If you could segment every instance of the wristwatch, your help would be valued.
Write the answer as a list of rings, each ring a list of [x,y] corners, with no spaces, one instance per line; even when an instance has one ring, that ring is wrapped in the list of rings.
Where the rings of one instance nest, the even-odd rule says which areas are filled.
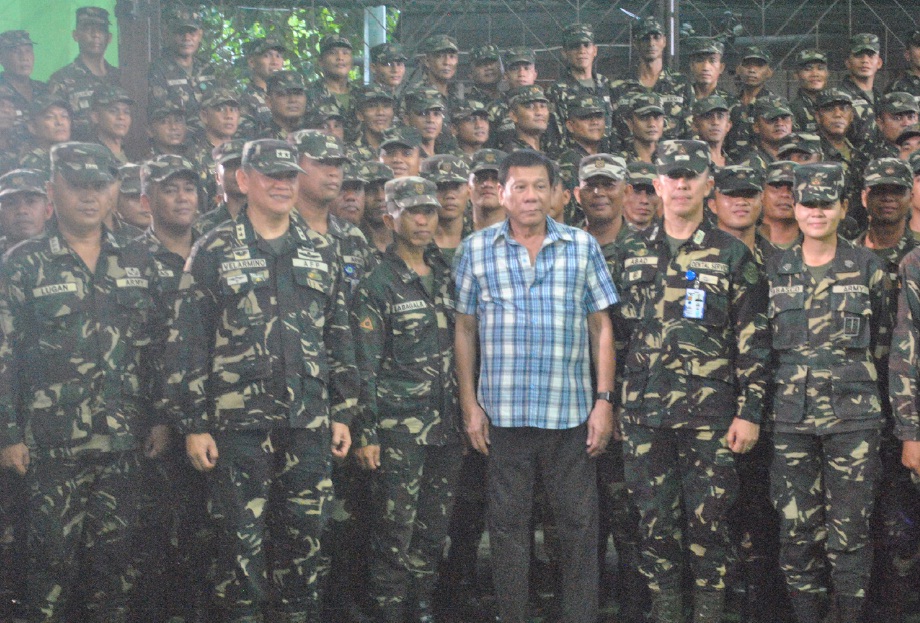
[[[596,400],[603,400],[608,402],[612,404],[614,401],[614,396],[613,392],[608,391],[606,392],[598,392],[596,395]]]

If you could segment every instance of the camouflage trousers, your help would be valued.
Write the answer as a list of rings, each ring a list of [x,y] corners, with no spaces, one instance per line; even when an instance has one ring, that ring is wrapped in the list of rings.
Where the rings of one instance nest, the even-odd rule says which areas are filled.
[[[872,549],[870,541],[870,519],[873,509],[876,484],[880,473],[879,445],[880,433],[875,429],[819,436],[803,434],[776,433],[774,437],[775,450],[771,470],[771,497],[781,519],[780,543],[780,564],[789,588],[796,592],[815,593],[827,591],[827,564],[835,594],[851,597],[864,597],[872,566]]]
[[[443,446],[418,445],[404,435],[380,431],[379,436],[381,448],[381,465],[379,469],[379,504],[371,538],[372,556],[369,564],[371,581],[370,588],[371,594],[381,608],[391,608],[393,604],[405,602],[410,591],[413,600],[431,602],[436,579],[436,572],[447,541],[448,525],[454,502],[454,491],[462,460],[462,446],[458,444]]]
[[[220,456],[210,481],[212,512],[217,538],[217,566],[215,574],[215,602],[228,621],[262,621],[265,611],[279,613],[268,617],[311,620],[318,618],[318,568],[320,560],[320,541],[332,492],[328,429],[316,430],[277,428],[270,431],[259,430],[231,431],[214,435]]]
[[[21,571],[26,568],[26,537],[28,526],[28,489],[26,480],[10,470],[0,470],[0,601],[0,621],[6,616],[11,617],[9,610],[14,599],[21,602],[25,594],[25,574]]]
[[[599,499],[599,521],[601,541],[601,561],[606,548],[607,536],[612,534],[614,543],[618,549],[627,544],[636,544],[640,541],[639,530],[639,514],[629,495],[625,479],[623,449],[622,443],[614,441],[608,445],[608,449],[598,458],[597,464]]]
[[[30,486],[27,597],[29,621],[68,622],[81,607],[75,603],[82,599],[87,622],[114,623],[125,621],[130,591],[136,579],[131,560],[130,530],[137,518],[137,475],[140,455],[135,451],[122,452],[88,452],[69,458],[48,458],[34,456],[27,476]]]
[[[174,617],[191,622],[198,612],[204,612],[212,591],[214,552],[214,529],[207,508],[208,494],[207,477],[193,468],[186,457],[184,439],[174,434],[167,452],[155,459],[142,459],[140,471],[140,517],[134,533],[135,561],[138,577],[132,608],[133,618],[140,623],[153,623]]]
[[[720,591],[725,589],[724,577],[733,558],[726,516],[737,498],[738,480],[734,456],[724,441],[725,432],[676,429],[660,429],[624,423],[624,455],[626,482],[640,517],[641,550],[640,569],[652,591],[678,591],[681,583],[681,564],[687,551],[696,589],[702,591]]]

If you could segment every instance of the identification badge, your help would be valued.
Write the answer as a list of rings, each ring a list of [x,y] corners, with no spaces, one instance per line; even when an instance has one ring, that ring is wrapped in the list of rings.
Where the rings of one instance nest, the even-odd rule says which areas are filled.
[[[685,302],[683,313],[683,318],[694,319],[703,319],[705,311],[705,305],[706,291],[695,288],[687,288]]]

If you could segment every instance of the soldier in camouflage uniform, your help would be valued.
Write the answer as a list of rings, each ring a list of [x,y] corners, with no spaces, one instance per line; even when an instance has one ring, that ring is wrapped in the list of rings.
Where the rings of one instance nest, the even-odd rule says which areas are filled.
[[[435,184],[438,204],[438,221],[433,241],[441,251],[449,265],[452,265],[455,254],[463,238],[472,231],[472,224],[467,222],[466,213],[469,196],[468,180],[470,175],[469,167],[461,158],[451,155],[439,155],[422,161],[421,176]]]
[[[773,76],[772,57],[768,50],[755,46],[751,46],[741,51],[738,66],[735,71],[739,84],[738,105],[733,108],[731,116],[732,128],[727,139],[729,148],[736,151],[743,151],[749,148],[752,137],[752,129],[754,121],[754,106],[761,97],[775,97],[766,86],[766,82]]]
[[[787,136],[776,152],[777,161],[789,160],[799,164],[808,164],[824,161],[821,138],[816,134],[793,132]]]
[[[46,93],[36,97],[33,101],[29,119],[27,125],[29,133],[29,139],[23,146],[18,159],[19,167],[39,170],[49,173],[51,165],[49,155],[51,148],[56,144],[69,141],[71,137],[71,112],[68,104],[63,98]]]
[[[508,153],[524,149],[543,152],[551,145],[547,132],[550,122],[551,113],[549,101],[542,88],[536,85],[532,85],[509,90],[506,94],[508,105],[508,115],[514,126],[514,131],[512,135],[508,135],[505,140],[500,146],[500,150]]]
[[[876,132],[875,119],[875,107],[882,94],[881,89],[875,85],[875,78],[882,65],[882,59],[880,55],[880,41],[877,35],[866,33],[851,36],[849,54],[845,62],[848,73],[840,82],[839,88],[851,97],[854,110],[854,120],[847,134],[852,143],[860,148],[872,141]]]
[[[46,188],[47,176],[41,171],[25,169],[17,169],[0,176],[0,231],[3,235],[0,239],[0,255],[17,244],[42,233],[48,220],[51,216],[52,209],[47,197]]]
[[[288,70],[281,70],[271,75],[267,81],[267,101],[271,114],[269,124],[258,129],[257,136],[264,138],[283,140],[291,133],[303,127],[303,122],[307,109],[306,85],[303,75],[297,72]]]
[[[775,364],[774,375],[775,389],[771,411],[775,447],[771,470],[771,498],[781,517],[780,562],[799,623],[823,622],[823,605],[828,589],[826,571],[833,583],[837,622],[860,622],[870,573],[872,553],[869,524],[880,467],[879,440],[883,419],[876,366],[887,353],[891,319],[889,312],[889,280],[879,260],[868,250],[856,247],[837,235],[837,226],[844,214],[841,202],[844,180],[842,167],[835,163],[801,165],[795,169],[795,215],[803,236],[790,248],[768,260],[769,308]]]
[[[420,148],[422,159],[444,152],[443,142],[439,140],[445,127],[445,104],[444,99],[433,87],[411,87],[404,92],[400,110],[400,114],[406,125],[417,129],[422,137]]]
[[[396,100],[388,91],[376,85],[369,85],[357,90],[354,95],[355,101],[355,116],[360,125],[357,129],[358,137],[348,142],[346,147],[350,158],[360,161],[375,160],[378,156],[380,143],[383,139],[384,132],[393,126],[395,119],[395,110]]]
[[[371,582],[370,591],[378,606],[380,623],[404,623],[406,603],[411,610],[411,620],[420,623],[433,623],[432,601],[437,565],[447,540],[447,523],[453,507],[453,489],[461,462],[462,446],[460,442],[453,354],[453,283],[450,267],[434,243],[439,207],[434,183],[419,177],[406,177],[386,183],[387,223],[394,231],[394,243],[360,287],[350,312],[356,337],[356,352],[362,379],[361,409],[355,442],[357,460],[364,469],[380,471],[380,502],[372,528]]]
[[[673,69],[664,67],[664,53],[666,41],[661,23],[655,17],[646,17],[632,28],[632,44],[639,61],[633,75],[627,78],[613,81],[610,86],[610,99],[614,107],[615,131],[624,136],[625,120],[618,108],[623,99],[634,94],[657,93],[660,97],[666,120],[664,139],[685,139],[690,137],[691,107],[694,97],[693,86],[687,78]]]
[[[898,136],[896,142],[899,152],[898,157],[903,160],[908,161],[911,155],[918,150],[920,150],[920,124],[915,124],[904,129]]]
[[[750,141],[745,149],[735,148],[729,154],[734,162],[746,162],[762,170],[770,163],[777,160],[777,151],[791,133],[793,128],[793,115],[788,103],[784,98],[772,97],[760,97],[753,107],[753,124],[751,130]]]
[[[594,41],[593,28],[587,24],[574,23],[564,28],[562,34],[562,59],[565,67],[560,80],[553,84],[546,92],[552,115],[546,139],[548,145],[558,145],[565,138],[565,123],[569,116],[569,107],[571,103],[587,96],[598,96],[604,101],[606,134],[612,131],[612,114],[610,84],[609,79],[594,70],[598,49]],[[537,79],[535,70],[532,78]]]
[[[45,233],[20,245],[6,256],[0,279],[0,381],[2,385],[0,463],[26,477],[30,488],[29,565],[19,572],[27,573],[27,621],[58,621],[75,615],[77,592],[85,598],[86,622],[126,622],[127,596],[134,580],[130,565],[129,528],[136,519],[136,481],[140,445],[153,457],[165,448],[166,430],[151,410],[153,399],[150,392],[165,335],[167,311],[157,299],[158,273],[152,259],[139,244],[119,244],[101,221],[113,209],[117,192],[115,161],[104,147],[85,143],[64,143],[52,149],[52,180],[47,188],[57,216]]]
[[[371,84],[389,93],[394,99],[398,99],[401,94],[401,89],[405,75],[405,65],[407,58],[401,47],[398,43],[383,43],[370,48],[370,70],[372,78]]]
[[[254,136],[260,127],[268,125],[271,120],[271,111],[267,103],[266,81],[274,73],[283,69],[287,49],[283,43],[275,39],[263,37],[252,39],[246,42],[244,50],[250,74],[250,78],[240,97],[241,120],[240,125],[241,135]]]
[[[914,30],[907,37],[905,43],[904,57],[908,67],[901,76],[889,84],[886,90],[888,92],[893,92],[898,91],[910,93],[916,97],[920,97],[920,30]]]
[[[422,137],[420,133],[415,127],[405,126],[397,126],[385,132],[378,151],[380,161],[391,169],[395,177],[415,176],[419,174],[421,159],[421,149]]]
[[[224,87],[216,87],[207,93],[202,100],[199,115],[202,129],[191,136],[189,143],[189,160],[193,162],[199,175],[203,190],[208,197],[214,197],[218,191],[213,164],[212,152],[238,135],[241,118],[239,96],[235,91]]]
[[[323,104],[336,104],[341,111],[348,111],[353,104],[353,92],[355,87],[349,81],[349,75],[353,68],[353,46],[347,38],[337,34],[328,34],[321,39],[319,45],[320,54],[317,63],[320,76],[307,87],[307,95],[310,107],[314,109]]]
[[[716,39],[707,37],[694,37],[687,40],[684,44],[688,50],[689,62],[689,75],[694,92],[694,99],[698,100],[714,96],[722,97],[732,107],[737,104],[737,99],[727,91],[719,86],[719,80],[725,70],[724,54],[725,48],[724,43]]]
[[[861,171],[858,167],[859,154],[853,143],[847,137],[854,118],[853,100],[850,95],[840,89],[830,88],[819,93],[816,99],[816,120],[818,124],[818,134],[821,139],[821,148],[825,161],[838,163],[843,167],[845,186],[843,198],[846,202],[847,219],[853,219],[856,231],[847,230],[845,237],[851,239],[866,227],[866,215],[859,199]]]
[[[664,110],[661,98],[657,93],[638,93],[626,96],[625,101],[617,101],[618,115],[625,120],[629,133],[625,134],[620,154],[628,163],[639,161],[654,163],[657,146],[663,135],[664,127],[666,123]]]
[[[227,220],[235,219],[245,203],[245,196],[240,189],[236,177],[236,172],[240,167],[245,139],[232,139],[215,148],[211,153],[217,193],[213,198],[216,207],[200,216],[193,226],[198,235],[205,233]]]
[[[868,595],[871,620],[902,621],[906,598],[910,591],[905,582],[909,565],[904,565],[905,543],[915,542],[920,535],[904,518],[910,517],[918,506],[917,492],[910,482],[910,473],[900,465],[901,443],[894,435],[888,398],[889,388],[888,360],[878,361],[877,367],[885,424],[881,440],[882,473],[876,494],[876,504],[872,519],[874,566]],[[895,317],[899,294],[898,268],[903,258],[919,245],[907,226],[906,218],[910,210],[913,174],[907,163],[895,158],[882,158],[871,161],[865,170],[862,196],[869,218],[869,228],[853,244],[873,250],[892,282],[889,292],[889,311]]]
[[[577,171],[580,160],[586,156],[601,153],[614,153],[619,150],[619,141],[618,137],[607,135],[604,114],[604,101],[596,96],[587,96],[569,103],[569,116],[565,123],[566,134],[564,142],[557,147],[560,151],[555,153],[560,164],[567,163],[572,165],[572,169]]]
[[[787,160],[782,160],[769,164],[766,170],[763,197],[763,217],[759,232],[766,239],[774,246],[783,249],[789,248],[798,238],[800,233],[794,214],[794,199],[792,190],[794,181],[793,172],[796,166],[795,162]]]
[[[120,86],[120,71],[105,60],[104,55],[112,39],[109,29],[111,23],[108,11],[102,8],[89,6],[76,9],[76,26],[72,36],[78,45],[79,53],[76,59],[71,63],[53,73],[49,79],[48,86],[52,93],[65,98],[69,103],[74,114],[73,127],[73,135],[76,140],[92,140],[90,119],[89,118],[93,93],[102,86]]]
[[[497,46],[489,44],[473,48],[469,54],[471,86],[464,96],[468,99],[472,99],[487,104],[502,98],[499,87],[502,78],[501,55]]]
[[[164,19],[166,30],[164,41],[165,52],[163,57],[151,63],[148,73],[148,101],[174,98],[181,102],[185,109],[188,124],[192,127],[198,127],[198,114],[201,101],[207,91],[213,87],[216,79],[215,68],[208,62],[204,62],[196,58],[203,36],[200,14],[180,5],[175,5],[164,9]]]
[[[627,221],[627,226],[634,230],[644,230],[658,220],[661,203],[653,183],[658,174],[655,166],[649,163],[639,162],[627,163],[629,189],[624,202],[624,216]]]
[[[106,146],[120,164],[128,164],[128,158],[124,150],[124,142],[131,128],[133,116],[132,107],[136,104],[124,88],[118,85],[102,85],[95,90],[90,100],[89,121],[90,125],[88,141],[100,143]]]
[[[504,77],[509,90],[525,86],[530,86],[535,84],[537,76],[534,51],[528,48],[518,47],[507,51],[503,59],[504,69]],[[514,133],[514,125],[508,116],[508,105],[505,97],[501,97],[488,105],[489,119],[491,125],[489,146],[499,145]]]
[[[15,134],[19,139],[27,136],[26,125],[34,99],[47,93],[48,89],[47,84],[30,78],[34,65],[34,44],[26,30],[11,30],[0,33],[0,65],[5,69],[0,75],[0,95],[12,101],[15,114]]]
[[[718,94],[695,100],[692,107],[693,119],[693,128],[697,138],[707,143],[710,151],[710,158],[714,166],[719,167],[732,164],[725,150],[725,140],[731,127],[730,116],[730,105],[726,99]]]
[[[642,556],[639,568],[652,591],[652,622],[679,622],[682,618],[681,566],[688,551],[694,582],[694,623],[720,622],[724,598],[726,568],[732,557],[725,517],[739,493],[733,453],[747,453],[757,442],[766,386],[767,332],[765,279],[745,244],[705,220],[703,202],[712,187],[708,146],[700,141],[664,141],[658,148],[658,176],[653,183],[664,204],[664,223],[628,235],[614,254],[611,271],[623,300],[614,312],[619,322],[618,341],[622,339],[625,356],[620,369],[626,481],[641,518]]]
[[[225,222],[199,240],[187,261],[165,359],[169,363],[167,393],[169,411],[180,431],[186,435],[186,449],[195,469],[215,472],[209,482],[219,544],[215,597],[224,621],[240,623],[268,621],[304,623],[319,620],[318,571],[319,541],[331,497],[330,458],[344,458],[350,446],[348,427],[358,400],[358,380],[339,263],[330,240],[309,228],[294,208],[298,180],[297,151],[286,143],[269,139],[246,143],[238,179],[249,201],[235,221]]]
[[[456,147],[453,151],[455,155],[464,157],[468,160],[474,153],[489,143],[491,136],[488,108],[482,102],[472,99],[467,99],[453,108],[450,122],[452,134],[456,142]]]
[[[149,209],[143,206],[141,200],[141,165],[129,163],[120,166],[118,170],[119,190],[116,208],[117,219],[145,231],[150,226],[151,220]]]
[[[875,123],[877,127],[871,142],[860,146],[861,160],[866,163],[870,160],[879,158],[892,157],[897,158],[900,154],[900,149],[897,144],[898,139],[902,131],[917,124],[920,107],[915,97],[911,93],[891,91],[881,96],[876,104],[876,114]]]
[[[361,163],[351,160],[344,165],[341,191],[331,208],[332,215],[359,228],[364,212],[364,189],[366,181],[361,174]]]
[[[393,171],[385,164],[375,161],[362,162],[360,174],[365,181],[365,206],[362,220],[361,229],[372,248],[378,252],[383,252],[392,241],[392,232],[388,229],[383,221],[383,216],[386,212],[385,193],[384,184],[394,178]]]
[[[790,107],[793,113],[796,131],[814,133],[818,130],[815,118],[815,102],[817,95],[827,87],[829,73],[827,55],[822,51],[815,49],[805,49],[798,53],[795,60],[796,76],[799,87],[795,98],[791,100]]]
[[[447,35],[430,35],[419,46],[419,52],[424,55],[420,62],[423,73],[420,80],[409,86],[415,87],[420,86],[436,89],[444,99],[445,109],[445,115],[449,118],[453,107],[466,98],[464,84],[456,79],[456,74],[459,61],[459,49],[455,40]]]

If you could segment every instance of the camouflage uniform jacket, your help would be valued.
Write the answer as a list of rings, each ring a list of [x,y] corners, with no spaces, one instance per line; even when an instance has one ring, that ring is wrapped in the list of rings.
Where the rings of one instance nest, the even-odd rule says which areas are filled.
[[[916,97],[920,97],[920,76],[906,72],[887,86],[886,93],[897,92],[908,92]]]
[[[769,352],[766,313],[766,282],[750,251],[741,241],[704,221],[672,258],[663,226],[656,224],[643,231],[631,231],[618,246],[610,271],[623,300],[614,310],[617,340],[626,342],[622,370],[624,422],[658,428],[685,428],[705,430],[727,430],[734,416],[757,424],[761,420],[767,376],[765,365]],[[690,289],[705,291],[704,309],[700,319],[685,317],[685,301]]]
[[[654,87],[650,89],[641,84],[637,77],[623,80],[617,80],[611,83],[610,98],[614,109],[615,129],[619,136],[630,136],[624,114],[616,108],[624,97],[635,94],[653,92],[659,94],[665,114],[665,124],[662,140],[679,139],[688,139],[692,136],[691,119],[691,108],[695,98],[692,85],[688,79],[680,73],[664,67]]]
[[[225,203],[221,203],[218,207],[201,215],[192,226],[197,235],[202,235],[210,231],[222,223],[229,220],[233,220],[232,216],[227,208]]]
[[[120,85],[120,70],[104,61],[106,72],[105,76],[96,76],[85,64],[81,58],[77,57],[71,64],[67,65],[53,73],[49,79],[48,84],[49,89],[52,94],[63,96],[69,102],[73,112],[72,136],[77,140],[87,140],[91,135],[91,126],[89,117],[92,95],[98,87],[106,85]]]
[[[50,175],[51,170],[50,149],[33,144],[25,144],[24,151],[18,156],[18,167],[42,171]]]
[[[792,111],[795,131],[799,132],[816,133],[818,128],[815,113],[815,103],[813,98],[809,97],[803,89],[799,89],[796,97],[790,101],[790,108]]]
[[[534,149],[530,145],[519,138],[516,133],[506,137],[506,138],[497,148],[502,151],[509,153],[522,150],[530,150]],[[545,132],[540,138],[540,152],[545,154],[548,147],[551,143]]]
[[[271,122],[271,112],[266,100],[267,94],[265,90],[250,82],[243,91],[240,98],[240,107],[241,117],[239,134],[246,136],[254,136],[260,128]]]
[[[152,397],[147,393],[159,359],[149,354],[165,341],[167,312],[158,299],[159,279],[154,261],[140,243],[123,244],[103,228],[100,254],[94,272],[90,272],[81,258],[68,245],[52,219],[45,233],[14,246],[5,256],[0,278],[0,446],[24,442],[32,449],[51,456],[68,456],[70,449],[84,444],[96,435],[110,436],[113,451],[133,449],[148,422]]]
[[[920,318],[920,250],[915,249],[904,258],[899,269],[901,287],[897,311],[897,322],[892,336],[889,369],[890,378],[889,393],[895,420],[894,434],[899,440],[920,441],[920,415],[918,415],[918,378],[920,378]]]
[[[180,293],[164,359],[170,367],[167,394],[170,415],[183,433],[277,428],[328,429],[330,420],[348,425],[356,407],[359,388],[353,341],[339,275],[339,263],[327,238],[309,229],[296,211],[291,213],[289,233],[279,253],[257,235],[244,208],[236,220],[225,222],[198,240],[185,267]]]
[[[442,445],[459,442],[457,391],[453,354],[454,320],[453,302],[454,284],[450,267],[438,248],[432,244],[425,250],[425,261],[431,268],[434,281],[434,295],[430,295],[423,286],[421,280],[396,253],[392,244],[384,254],[381,261],[361,284],[352,304],[351,319],[356,338],[356,352],[362,379],[361,411],[355,426],[358,447],[378,444],[378,430],[408,435],[418,445]]]
[[[200,126],[199,111],[201,102],[206,92],[211,88],[216,80],[215,69],[211,63],[194,62],[192,69],[188,71],[171,58],[161,58],[155,62],[151,63],[148,75],[149,98],[153,100],[179,100],[184,104],[187,118],[190,127],[196,128]]]
[[[342,269],[341,278],[342,287],[347,301],[351,300],[360,282],[373,268],[378,262],[377,258],[363,233],[358,227],[330,213],[329,218],[328,233],[333,244]]]
[[[860,148],[864,148],[873,138],[877,128],[875,121],[875,104],[882,96],[882,92],[875,86],[871,92],[864,91],[853,82],[852,78],[848,75],[843,78],[838,88],[851,96],[854,110],[853,121],[848,131],[847,135],[851,142]]]
[[[549,142],[561,142],[566,135],[565,123],[569,115],[569,106],[574,102],[585,96],[596,96],[604,100],[606,130],[605,134],[610,134],[613,128],[613,107],[611,103],[611,83],[607,77],[597,72],[593,73],[593,85],[589,87],[573,76],[569,68],[565,68],[559,80],[546,90],[545,94],[550,103],[550,121],[547,133]],[[507,115],[507,107],[505,113]]]
[[[509,116],[509,110],[507,102],[503,99],[488,104],[487,109],[489,118],[490,126],[489,140],[486,147],[491,147],[499,145],[510,136],[514,136],[515,127]],[[550,124],[554,123],[551,118]]]
[[[768,261],[769,309],[775,365],[774,374],[776,389],[773,397],[772,414],[776,431],[782,433],[825,434],[879,428],[883,422],[876,365],[887,353],[891,319],[888,310],[889,279],[876,255],[838,236],[836,255],[823,279],[817,284],[802,260],[801,241]]]
[[[0,94],[11,99],[14,105],[16,115],[15,128],[15,136],[22,138],[28,136],[28,131],[26,127],[30,114],[32,103],[21,94],[6,77],[4,71],[0,75]],[[46,83],[30,79],[33,94],[33,98],[46,94],[48,91],[48,86]]]
[[[755,108],[757,101],[762,98],[773,98],[777,97],[766,87],[762,87],[755,99],[749,104],[745,104],[736,96],[737,105],[730,110],[730,118],[732,125],[725,142],[730,151],[742,151],[748,148],[753,142],[753,128]]]
[[[370,145],[362,131],[357,138],[346,145],[346,152],[349,157],[356,161],[361,162],[377,160],[379,152],[379,148],[375,149]]]

